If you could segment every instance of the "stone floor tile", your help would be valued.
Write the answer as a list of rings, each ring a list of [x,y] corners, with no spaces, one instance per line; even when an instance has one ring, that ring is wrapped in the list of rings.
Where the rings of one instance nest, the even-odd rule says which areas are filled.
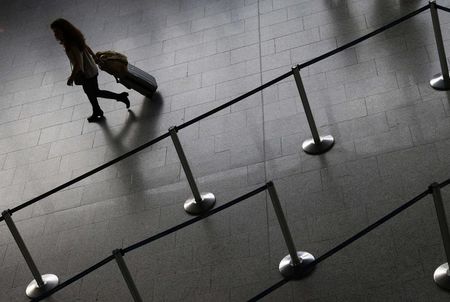
[[[257,17],[258,13],[258,3],[245,1],[244,4],[245,6],[240,8],[232,9],[231,14],[232,12],[232,21],[240,20],[255,17]]]
[[[173,66],[175,61],[175,54],[176,53],[167,51],[167,52],[163,54],[158,56],[154,56],[152,59],[144,60],[136,62],[136,66],[145,70],[150,71],[151,71],[168,67]]]
[[[259,32],[256,30],[248,30],[243,33],[227,37],[217,40],[217,52],[222,52],[231,50],[245,46],[254,44],[259,42]]]
[[[251,59],[259,58],[260,52],[260,48],[259,44],[255,44],[232,50],[231,53],[231,64],[235,64],[244,61],[253,60]]]
[[[207,71],[202,74],[202,85],[207,86],[217,84],[228,81],[236,79],[241,77],[237,75],[246,75],[246,66],[245,62],[241,62],[233,65],[221,68],[215,70],[211,70]]]
[[[324,127],[322,131],[325,134],[331,134],[335,139],[339,139],[345,141],[356,139],[358,139],[369,136],[384,133],[389,131],[389,128],[387,122],[385,113],[379,113],[381,114],[370,115],[349,121],[344,121],[328,127]]]
[[[264,159],[264,149],[262,145],[255,145],[249,144],[251,145],[239,145],[234,147],[230,150],[231,162],[231,167],[241,167],[241,166],[254,164],[260,162]]]
[[[251,17],[244,20],[244,30],[247,32],[254,31],[258,30],[259,19],[256,15],[255,17]]]
[[[218,26],[232,22],[231,21],[231,11],[226,11],[228,12],[211,15],[208,15],[208,13],[206,13],[207,16],[203,18],[199,18],[192,21],[191,28],[192,32],[196,32],[210,28]]]
[[[15,105],[14,98],[15,93],[11,93],[7,94],[2,91],[3,86],[0,86],[0,102],[1,100],[0,108],[9,108]]]
[[[415,104],[405,107],[396,109],[386,112],[388,123],[390,127],[394,127],[398,126],[432,122],[442,119],[446,117],[442,103],[440,100],[433,100],[422,103]]]
[[[314,28],[308,30],[302,31],[284,36],[275,39],[275,46],[276,52],[281,52],[285,50],[296,48],[316,42],[320,41],[319,32],[318,28]],[[299,50],[300,53],[304,48]],[[299,61],[301,60],[296,60]]]
[[[301,17],[313,14],[329,8],[334,6],[335,5],[341,5],[343,4],[338,2],[334,3],[330,3],[329,1],[301,1],[301,2],[293,4],[294,5],[289,6],[288,13],[288,18],[290,19],[298,17]]]
[[[43,74],[38,74],[36,75],[35,75],[19,79],[11,81],[5,83],[3,89],[4,93],[12,93],[20,91],[25,87],[28,89],[39,88],[43,79]]]
[[[31,119],[30,130],[34,130],[41,129],[56,125],[57,125],[72,121],[71,120],[73,112],[73,108],[69,108],[61,110],[34,116]]]
[[[333,165],[339,163],[344,163],[348,161],[356,160],[356,155],[354,143],[353,141],[348,142],[336,143],[330,151],[325,155],[321,158],[311,157],[304,153],[301,153],[302,157],[301,162],[302,167],[302,171],[306,171],[318,169]],[[300,145],[297,146],[300,147]]]
[[[67,154],[73,153],[91,148],[94,140],[94,134],[87,134],[85,135],[77,136],[59,141],[52,143],[49,153],[50,158],[57,156],[61,156]]]
[[[378,94],[399,88],[394,74],[386,74],[386,75],[368,78],[353,82],[345,86],[348,99],[350,100],[358,98],[365,97]]]
[[[28,147],[33,147],[37,145],[37,141],[39,137],[39,131],[35,131],[8,137],[0,140],[0,154],[3,154],[20,150],[24,149]]]
[[[329,39],[329,38],[341,35],[343,31],[348,34],[353,32],[357,32],[363,30],[367,28],[366,19],[362,16],[357,16],[339,20],[336,22],[320,25],[320,31],[321,39]]]
[[[175,63],[177,64],[195,60],[199,59],[216,54],[217,50],[217,45],[216,41],[212,41],[190,47],[182,49],[175,51]]]
[[[165,40],[163,43],[163,53],[167,53],[185,48],[194,46],[203,42],[203,32],[198,32],[192,34],[174,38],[169,40]]]
[[[364,62],[329,71],[326,72],[326,76],[327,82],[329,86],[333,86],[341,84],[345,82],[353,82],[355,81],[373,77],[377,75],[376,67],[373,61]]]
[[[204,136],[215,135],[226,132],[231,132],[229,131],[240,129],[245,127],[246,121],[246,116],[245,112],[234,112],[236,113],[231,113],[227,115],[209,119],[208,120],[200,121],[200,127],[199,131],[200,137]]]
[[[230,1],[224,0],[226,1],[221,0],[223,1],[218,1],[214,3],[208,3],[205,7],[205,15],[213,15],[226,11],[230,11],[230,10],[243,8],[245,6],[245,2],[241,0],[236,0]]]
[[[279,37],[295,35],[293,36],[298,37],[308,38],[317,37],[318,36],[310,36],[313,34],[318,34],[317,29],[301,34],[304,28],[301,18],[294,18],[296,19],[289,20],[282,23],[274,24],[261,29],[261,40],[265,41],[273,39],[279,40]],[[286,37],[282,40],[287,42]],[[298,41],[295,43],[303,43]],[[297,35],[294,33],[298,33]]]
[[[62,96],[56,96],[43,101],[36,102],[30,103],[23,105],[22,106],[20,113],[20,117],[21,119],[26,118],[44,113],[51,112],[60,109],[62,104],[62,100],[63,100]]]
[[[371,96],[365,97],[368,113],[369,114],[385,111],[399,107],[403,107],[405,106],[412,105],[421,101],[419,91],[417,86],[407,86],[409,87],[400,88],[399,90],[395,90]]]
[[[225,82],[216,84],[216,99],[219,100],[225,97],[234,98],[240,96],[245,93],[258,87],[262,84],[259,75],[251,75],[237,79],[232,80]],[[236,105],[231,107],[233,108],[241,106],[238,102]],[[239,103],[246,103],[250,97]],[[253,96],[258,96],[258,93]]]
[[[338,69],[343,67],[350,66],[357,63],[357,59],[355,51],[353,49],[349,49],[342,52],[310,66],[309,69],[310,74],[314,74],[328,71]]]
[[[416,67],[418,62],[425,65],[429,62],[428,56],[424,48],[417,48],[419,49],[414,49],[407,52],[403,52],[395,55],[376,58],[375,61],[377,66],[377,70],[380,74],[387,73],[393,71],[408,69],[412,69]]]
[[[383,152],[387,152],[410,147],[412,146],[412,139],[410,134],[409,129],[402,127],[400,128],[395,128],[388,132],[377,135],[372,136],[362,139],[355,140],[356,153],[360,156],[367,156]]]
[[[149,2],[100,1],[96,6],[84,1],[62,4],[54,1],[44,3],[27,1],[3,3],[0,15],[0,166],[0,198],[3,209],[15,207],[97,167],[162,134],[172,125],[180,125],[290,71],[292,66],[336,49],[428,3],[424,0],[399,1],[373,0],[219,0],[189,0]],[[292,76],[186,128],[179,133],[199,189],[216,195],[216,208],[273,179],[297,249],[320,256],[423,191],[433,182],[448,179],[449,103],[447,93],[429,88],[429,79],[440,70],[429,12],[423,12],[407,21],[300,71],[320,135],[332,134],[336,145],[323,155],[306,155],[300,145],[312,135]],[[192,193],[170,138],[165,139],[18,212],[13,216],[39,267],[65,280],[111,254],[112,249],[126,247],[192,218],[183,210],[183,203]],[[267,192],[262,192],[252,198],[124,255],[144,301],[245,301],[281,280],[277,265],[288,252]],[[318,265],[313,274],[299,281],[288,283],[263,298],[267,301],[442,301],[449,296],[435,285],[430,276],[444,258],[431,196],[420,202]],[[100,103],[107,113],[104,124],[87,123],[90,106],[81,88],[67,87],[65,80],[71,70],[66,56],[47,27],[60,13],[79,27],[94,50],[114,49],[125,53],[130,63],[150,72],[158,80],[158,93],[151,100],[130,89],[131,111],[114,102]],[[52,296],[53,301],[127,301],[132,298],[114,261]],[[0,224],[0,260],[3,272],[11,276],[0,293],[0,301],[27,301],[24,290],[31,277],[5,224]],[[120,92],[124,89],[103,71],[99,76],[100,88]],[[450,15],[439,11],[444,43],[449,46]],[[439,5],[450,6],[450,0],[440,0]]]
[[[190,75],[205,72],[214,69],[224,67],[230,65],[230,52],[223,52],[218,54],[217,54],[200,59],[201,60],[190,61],[188,65],[188,74]],[[231,60],[231,65],[238,62]]]
[[[431,146],[423,145],[425,146],[416,147],[411,149],[394,152],[377,156],[378,165],[381,175],[391,175],[399,172],[404,173],[408,170],[414,170],[425,174],[432,170],[437,169],[440,164],[441,164],[436,150]]]
[[[126,50],[125,53],[130,59],[133,62],[139,62],[140,60],[147,59],[150,55],[150,57],[154,57],[159,58],[162,54],[163,45],[162,42],[156,43],[158,42],[154,42],[150,45],[142,46],[143,47],[138,47]],[[169,59],[167,60],[170,60],[170,56]],[[165,58],[167,57],[162,57]]]
[[[263,14],[260,15],[260,26],[262,27],[269,26],[274,24],[283,22],[287,20],[288,13],[287,9],[279,9],[281,10],[276,10]]]
[[[348,120],[352,120],[366,116],[367,116],[367,111],[365,101],[361,99],[357,100],[340,104],[325,107],[318,110],[314,113],[315,117],[316,124],[319,127],[345,121]]]
[[[296,114],[300,111],[298,108],[299,106],[296,98],[290,98],[277,102],[273,102],[268,104],[264,106],[264,120],[268,121],[279,120],[277,119],[288,117]]]
[[[262,56],[263,54],[262,61],[262,67],[264,71],[265,71],[281,67],[286,66],[291,64],[290,52],[288,51],[283,51],[285,52],[280,52],[276,54],[275,53],[271,53],[265,56],[263,52]]]
[[[450,161],[448,155],[448,150],[450,146],[450,141],[448,140],[447,140],[440,142],[436,143],[437,152],[440,159],[444,164],[448,164]]]
[[[369,61],[370,60],[385,57],[397,53],[406,51],[406,46],[405,41],[401,38],[395,38],[391,40],[390,39],[378,42],[370,43],[360,46],[356,46],[356,51],[359,62]]]
[[[302,134],[307,133],[311,133],[305,124],[307,123],[306,116],[302,113],[296,114],[285,118],[280,120],[268,121],[265,126],[265,133],[267,140],[272,138],[285,136],[297,133]]]
[[[336,48],[336,43],[335,39],[329,39],[323,40],[317,42],[309,43],[306,45],[291,49],[292,62],[296,64],[305,63],[305,61],[311,60],[317,56],[317,54],[321,55],[326,53]]]
[[[319,26],[330,23],[330,21],[334,21],[335,23],[339,23],[340,21],[345,20],[349,18],[349,12],[347,8],[340,6],[342,7],[332,8],[315,13],[309,15],[303,16],[303,21],[305,28],[310,28]],[[335,25],[339,27],[339,24]]]
[[[49,143],[48,145],[44,145],[33,147],[35,148],[26,149],[14,152],[8,153],[4,162],[3,168],[6,169],[14,168],[15,167],[46,160],[48,156],[50,147]]]
[[[188,92],[176,95],[172,98],[171,107],[172,110],[178,110],[182,108],[185,108],[189,106],[193,106],[204,103],[214,100],[215,96],[215,92],[216,90],[214,85],[207,87]]]
[[[0,123],[6,123],[18,120],[20,115],[21,108],[18,106],[7,109],[2,110],[0,116]]]

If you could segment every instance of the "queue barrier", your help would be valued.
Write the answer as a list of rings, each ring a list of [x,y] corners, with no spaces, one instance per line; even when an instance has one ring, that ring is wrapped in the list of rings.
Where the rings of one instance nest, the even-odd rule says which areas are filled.
[[[186,212],[190,214],[197,215],[208,211],[214,206],[215,202],[215,197],[213,193],[200,193],[196,184],[186,157],[181,144],[177,135],[178,129],[174,126],[168,129],[173,142],[182,166],[186,176],[187,180],[192,192],[194,197],[188,199],[184,204],[184,208]]]
[[[302,278],[311,273],[314,267],[309,265],[314,261],[314,257],[307,252],[301,251],[297,251],[288,226],[273,182],[268,183],[231,201],[180,224],[122,249],[117,249],[113,250],[112,254],[101,261],[64,282],[52,288],[40,293],[39,296],[33,297],[32,302],[40,301],[80,279],[111,261],[116,260],[120,270],[132,297],[135,302],[141,302],[143,301],[124,259],[125,254],[186,227],[224,210],[268,189],[272,204],[274,209],[288,249],[289,254],[281,260],[279,268],[280,272],[287,278]]]
[[[310,269],[308,266],[315,266],[325,260],[378,227],[421,200],[429,194],[432,194],[444,247],[447,262],[441,265],[435,270],[434,277],[435,283],[442,288],[446,290],[450,290],[450,271],[449,267],[450,259],[450,240],[449,229],[445,213],[445,209],[443,203],[441,193],[441,189],[450,184],[450,178],[440,184],[436,183],[432,183],[426,190],[415,197],[384,216],[375,222],[354,235],[323,254],[310,263],[304,269]],[[249,300],[247,301],[257,301],[289,282],[292,279],[285,278],[265,290]]]
[[[439,18],[437,10],[437,3],[433,0],[429,2],[432,21],[435,39],[436,41],[441,70],[441,73],[436,75],[430,80],[430,84],[434,89],[439,90],[450,90],[450,80],[447,61],[445,51],[444,45],[441,32]]]
[[[449,8],[438,5],[435,0],[431,0],[428,4],[394,21],[344,45],[306,62],[295,66],[288,72],[232,100],[178,126],[171,127],[167,132],[152,140],[110,161],[24,203],[2,212],[0,219],[5,221],[27,264],[34,278],[27,287],[26,293],[28,297],[35,299],[47,294],[47,296],[64,283],[59,284],[58,277],[52,274],[41,275],[14,223],[11,216],[16,212],[37,202],[114,164],[127,158],[170,136],[173,142],[194,197],[187,199],[184,205],[186,212],[195,215],[202,215],[197,217],[202,219],[214,213],[215,196],[211,193],[200,193],[197,187],[185,155],[177,136],[178,131],[195,123],[248,97],[293,75],[307,118],[313,138],[305,141],[302,145],[303,150],[309,154],[321,154],[331,149],[334,144],[334,139],[331,135],[319,136],[300,75],[300,70],[357,44],[417,15],[425,10],[430,9],[441,69],[441,73],[433,77],[429,82],[432,87],[439,90],[450,90],[450,80],[437,9],[450,12]],[[289,252],[280,264],[280,271],[284,277],[291,279],[303,277],[315,265],[342,248],[336,247],[336,251],[331,250],[329,256],[323,255],[316,259],[307,252],[297,252],[289,234],[287,226],[277,214]],[[115,258],[130,289],[135,288],[131,276],[127,272],[126,265],[122,258],[126,249],[115,251],[113,255],[101,261],[89,269],[78,275],[78,279]],[[443,264],[435,275],[436,282],[443,287],[447,286],[449,273],[448,265]],[[442,234],[447,256],[449,259],[450,251],[448,235]],[[275,187],[267,185],[273,203],[276,198]],[[438,215],[442,233],[447,224],[446,220]],[[140,301],[138,295],[133,295],[135,301]],[[433,196],[439,196],[439,193],[433,191]],[[284,281],[277,284],[285,284]],[[351,243],[344,243],[345,246]]]

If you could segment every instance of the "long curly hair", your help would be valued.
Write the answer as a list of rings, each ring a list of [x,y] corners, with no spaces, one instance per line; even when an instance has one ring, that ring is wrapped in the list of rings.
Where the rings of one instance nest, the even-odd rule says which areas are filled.
[[[72,46],[75,46],[81,50],[82,50],[86,47],[85,39],[81,31],[68,21],[62,18],[59,18],[52,22],[50,26],[53,30],[57,29],[61,31],[63,36],[62,41],[61,41],[65,49],[67,49]]]

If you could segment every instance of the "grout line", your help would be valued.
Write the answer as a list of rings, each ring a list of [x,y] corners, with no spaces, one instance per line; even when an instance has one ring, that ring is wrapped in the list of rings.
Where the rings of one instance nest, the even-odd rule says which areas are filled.
[[[264,107],[264,97],[263,90],[260,91],[261,100],[262,122],[261,121],[262,129],[262,145],[264,157],[264,183],[267,183],[268,174],[267,171],[267,164],[265,142],[265,127],[264,120],[265,122]],[[270,223],[268,205],[269,201],[268,194],[267,190],[265,190],[265,204],[266,220],[267,244],[268,252],[267,250],[268,256],[268,261],[270,264],[271,260],[270,235]],[[262,44],[261,37],[261,23],[260,0],[257,1],[258,17],[258,38],[259,48],[260,80],[260,84],[263,85],[262,66],[262,51],[261,42]]]

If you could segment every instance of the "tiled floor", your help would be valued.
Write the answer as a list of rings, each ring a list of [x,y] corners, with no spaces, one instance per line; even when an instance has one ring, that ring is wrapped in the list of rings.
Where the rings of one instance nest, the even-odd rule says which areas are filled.
[[[122,0],[0,0],[0,210],[9,209],[76,177],[166,132],[169,127],[189,120],[289,71],[292,65],[306,61],[342,45],[428,3],[422,0]],[[427,82],[440,71],[429,10],[402,24],[300,71],[320,134],[332,134],[337,142],[329,152],[315,157],[301,152],[301,143],[311,135],[292,76],[271,87],[178,132],[200,190],[215,193],[219,206],[273,179],[297,247],[318,256],[423,191],[433,182],[450,178],[450,98],[447,92],[432,90]],[[113,249],[127,246],[189,219],[182,205],[191,194],[171,139],[166,139],[137,154],[12,215],[42,273],[56,273],[63,281],[110,255]],[[245,301],[282,279],[277,266],[287,252],[268,194],[263,193],[124,256],[144,301]],[[286,284],[266,297],[264,301],[449,301],[450,293],[440,290],[433,281],[433,270],[446,261],[432,201],[429,196],[341,252],[320,263],[310,277]],[[132,107],[128,113],[121,103],[100,100],[107,119],[101,124],[87,124],[91,108],[81,88],[65,86],[70,66],[61,47],[55,41],[48,23],[63,16],[81,28],[93,50],[113,49],[128,54],[129,61],[157,77],[160,92],[152,101],[131,90]],[[131,297],[114,261],[54,295],[49,301],[131,301]],[[28,301],[24,290],[32,278],[4,222],[0,224],[0,301]],[[447,53],[450,54],[450,13],[439,12]],[[101,87],[119,92],[125,89],[106,73],[100,73]],[[442,191],[450,218],[450,186]],[[438,0],[439,4],[450,7],[450,1]]]

